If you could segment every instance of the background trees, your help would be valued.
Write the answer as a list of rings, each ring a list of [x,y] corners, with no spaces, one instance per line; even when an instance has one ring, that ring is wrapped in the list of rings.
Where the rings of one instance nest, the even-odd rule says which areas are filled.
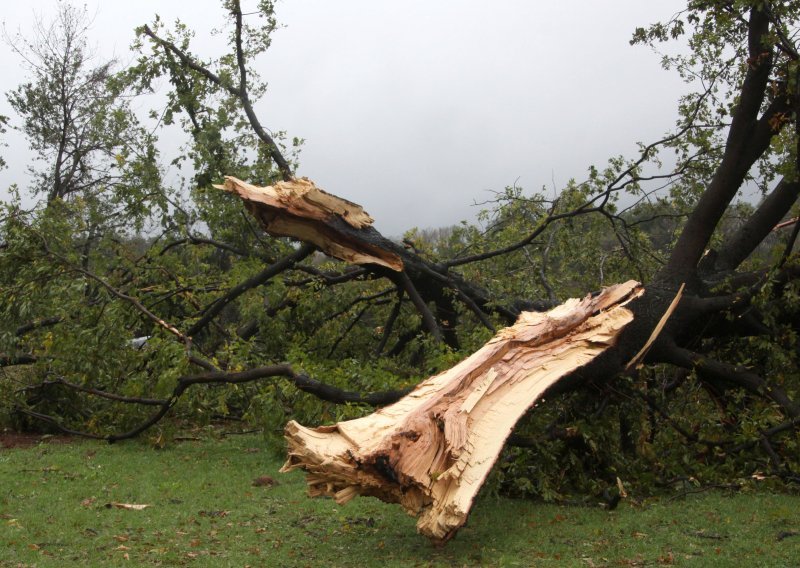
[[[335,229],[403,260],[402,273],[376,264],[349,266],[285,239],[271,237],[230,198],[210,186],[230,174],[262,186],[294,176],[296,141],[268,133],[252,106],[264,88],[253,68],[254,58],[267,49],[276,24],[271,3],[261,2],[258,14],[243,14],[237,1],[226,2],[229,51],[211,62],[192,54],[190,30],[178,25],[170,31],[158,20],[139,29],[139,61],[116,73],[108,63],[95,68],[86,54],[76,13],[68,8],[54,28],[44,28],[38,50],[53,68],[10,94],[26,132],[45,161],[36,185],[48,206],[26,213],[16,202],[4,205],[0,267],[4,401],[8,415],[29,425],[40,423],[111,439],[142,432],[175,407],[194,418],[244,417],[277,434],[289,416],[316,423],[353,416],[396,397],[423,377],[450,366],[525,309],[539,309],[631,277],[646,283],[646,295],[633,307],[637,318],[614,354],[576,374],[521,424],[495,479],[510,491],[554,497],[576,488],[597,492],[618,475],[648,484],[688,478],[740,478],[765,471],[784,481],[796,481],[798,447],[797,222],[775,227],[797,213],[798,179],[797,2],[694,2],[668,22],[635,31],[633,42],[653,45],[685,37],[692,51],[663,61],[696,88],[680,102],[681,119],[673,130],[631,158],[614,157],[582,183],[570,182],[555,199],[509,187],[485,213],[483,227],[464,225],[431,236],[412,231],[401,244],[370,230]],[[170,81],[162,123],[180,125],[190,137],[184,158],[193,168],[190,197],[164,188],[151,135],[138,124],[122,94],[147,90],[159,76]],[[681,289],[682,299],[639,370],[625,369]],[[750,206],[734,202],[743,191],[761,192]],[[135,337],[148,337],[138,349],[130,343]]]

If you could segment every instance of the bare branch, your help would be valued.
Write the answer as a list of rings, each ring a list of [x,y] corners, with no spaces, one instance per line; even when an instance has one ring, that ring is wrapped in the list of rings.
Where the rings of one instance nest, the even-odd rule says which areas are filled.
[[[426,328],[436,340],[438,343],[443,341],[442,333],[432,313],[420,295],[413,283],[405,271],[399,273],[399,280],[412,302],[421,315]]]

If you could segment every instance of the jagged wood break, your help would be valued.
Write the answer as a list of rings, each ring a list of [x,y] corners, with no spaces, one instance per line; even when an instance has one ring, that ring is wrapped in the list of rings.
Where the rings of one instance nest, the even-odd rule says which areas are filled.
[[[308,429],[293,421],[285,427],[290,455],[282,470],[306,469],[310,496],[330,495],[341,505],[358,495],[374,496],[388,502],[399,503],[409,513],[419,517],[417,530],[436,541],[448,541],[465,522],[475,497],[499,455],[506,440],[520,417],[540,398],[547,388],[586,364],[615,344],[623,328],[633,320],[633,313],[624,305],[643,294],[643,287],[632,281],[608,288],[594,298],[572,299],[546,313],[523,312],[515,325],[501,330],[477,352],[448,370],[425,381],[403,399],[364,418]]]
[[[272,235],[290,237],[313,244],[330,256],[353,264],[377,264],[399,272],[403,270],[403,263],[398,255],[368,242],[374,220],[358,205],[319,189],[313,182],[305,178],[277,182],[273,186],[259,187],[227,175],[224,184],[214,187],[238,195],[244,202],[246,207],[260,222],[265,230]]]

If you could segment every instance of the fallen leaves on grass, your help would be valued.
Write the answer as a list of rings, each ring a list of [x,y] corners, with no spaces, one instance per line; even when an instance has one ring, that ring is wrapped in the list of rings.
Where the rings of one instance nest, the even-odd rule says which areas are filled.
[[[111,502],[106,504],[105,503],[105,508],[117,508],[127,510],[142,510],[151,506],[148,504],[135,504],[127,503]]]
[[[267,475],[263,475],[253,480],[252,485],[255,487],[261,487],[266,486],[270,487],[279,484],[276,480],[271,477]]]

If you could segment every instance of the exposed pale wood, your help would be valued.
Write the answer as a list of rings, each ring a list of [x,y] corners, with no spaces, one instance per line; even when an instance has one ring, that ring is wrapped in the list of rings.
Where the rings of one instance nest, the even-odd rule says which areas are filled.
[[[800,222],[800,217],[797,217],[790,219],[780,223],[776,225],[773,229],[773,231],[776,230],[787,227],[792,226],[799,222]]]
[[[286,236],[312,243],[330,256],[355,264],[378,264],[399,272],[403,270],[402,260],[394,253],[383,248],[371,245],[364,239],[353,238],[353,233],[337,227],[336,220],[340,219],[355,231],[370,229],[374,220],[360,206],[319,189],[311,180],[304,178],[278,182],[271,186],[261,187],[250,184],[231,176],[226,176],[224,184],[215,187],[238,195],[244,202],[249,211],[259,220],[266,231],[277,236]]]
[[[613,346],[624,327],[634,318],[625,304],[644,293],[640,285],[632,281],[606,289],[598,296],[570,300],[546,313],[523,312],[516,324],[502,330],[478,351],[450,369],[425,381],[400,401],[363,418],[315,428],[306,428],[293,421],[285,427],[290,453],[283,470],[306,469],[310,496],[329,495],[342,504],[361,494],[400,504],[408,513],[419,516],[418,531],[437,541],[446,541],[464,524],[476,495],[498,457],[505,442],[520,417],[539,399],[546,389]]]
[[[686,283],[682,283],[679,288],[678,292],[652,332],[644,346],[640,350],[628,363],[625,368],[627,370],[634,368],[640,368],[645,357],[659,336],[670,317],[676,309],[683,295]]]

